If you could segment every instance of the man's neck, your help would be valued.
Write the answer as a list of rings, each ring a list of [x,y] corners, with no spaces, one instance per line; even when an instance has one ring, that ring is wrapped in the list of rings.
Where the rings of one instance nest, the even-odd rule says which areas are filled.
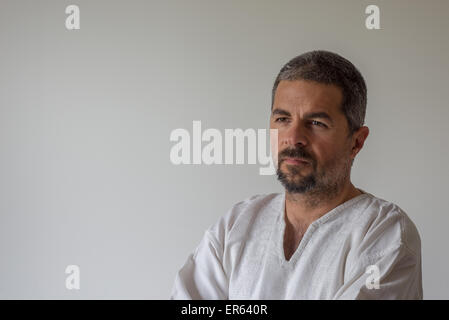
[[[300,226],[308,225],[336,207],[345,202],[363,193],[353,185],[350,182],[345,188],[334,197],[330,198],[316,196],[312,198],[306,194],[291,194],[286,192],[285,203],[286,217],[293,226],[300,228]]]

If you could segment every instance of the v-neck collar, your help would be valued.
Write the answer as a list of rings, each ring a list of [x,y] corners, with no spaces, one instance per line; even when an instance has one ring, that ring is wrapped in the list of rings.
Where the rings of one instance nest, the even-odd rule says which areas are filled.
[[[358,189],[363,193],[352,198],[332,209],[316,220],[309,225],[298,246],[291,256],[289,260],[286,260],[284,250],[284,235],[286,226],[285,217],[285,191],[279,196],[277,225],[276,223],[277,230],[276,234],[277,236],[275,240],[279,258],[282,266],[291,266],[298,260],[311,238],[317,228],[328,221],[342,211],[357,202],[370,196],[371,194],[359,188]]]

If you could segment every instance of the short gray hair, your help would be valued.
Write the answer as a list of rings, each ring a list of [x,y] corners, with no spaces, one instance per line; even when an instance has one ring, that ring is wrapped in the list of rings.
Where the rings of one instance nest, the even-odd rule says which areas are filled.
[[[307,80],[325,84],[330,84],[338,86],[342,91],[343,96],[342,111],[347,119],[350,136],[361,127],[363,126],[365,117],[367,100],[367,90],[365,82],[361,74],[355,66],[349,61],[338,54],[327,51],[317,50],[302,54],[292,59],[283,66],[275,80],[272,92],[272,99],[271,108],[273,108],[275,93],[280,81],[283,80]]]

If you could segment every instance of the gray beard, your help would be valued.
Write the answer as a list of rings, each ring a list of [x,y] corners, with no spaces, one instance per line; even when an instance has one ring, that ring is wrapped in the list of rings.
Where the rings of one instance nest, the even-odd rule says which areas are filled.
[[[325,176],[319,178],[318,180],[315,174],[311,174],[302,178],[300,181],[296,182],[289,178],[289,176],[299,176],[299,169],[292,167],[289,168],[289,173],[287,174],[280,170],[280,165],[276,171],[278,180],[281,182],[290,198],[305,202],[307,206],[313,208],[338,196],[343,188],[346,181],[350,173],[350,163],[349,167],[345,167],[341,174],[336,175],[337,178],[331,181]],[[329,175],[335,177],[331,172]]]

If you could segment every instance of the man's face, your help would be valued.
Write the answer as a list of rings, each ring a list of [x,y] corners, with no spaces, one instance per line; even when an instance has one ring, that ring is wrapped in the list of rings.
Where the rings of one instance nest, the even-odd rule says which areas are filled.
[[[279,84],[276,91],[271,115],[270,124],[270,129],[278,129],[278,153],[277,158],[278,162],[277,171],[278,178],[289,193],[336,194],[346,182],[350,172],[352,158],[351,153],[351,139],[348,139],[348,125],[345,117],[341,110],[343,96],[341,90],[338,86],[321,84],[316,82],[300,80],[290,81],[282,80]],[[307,162],[298,161],[294,158],[301,158]]]

